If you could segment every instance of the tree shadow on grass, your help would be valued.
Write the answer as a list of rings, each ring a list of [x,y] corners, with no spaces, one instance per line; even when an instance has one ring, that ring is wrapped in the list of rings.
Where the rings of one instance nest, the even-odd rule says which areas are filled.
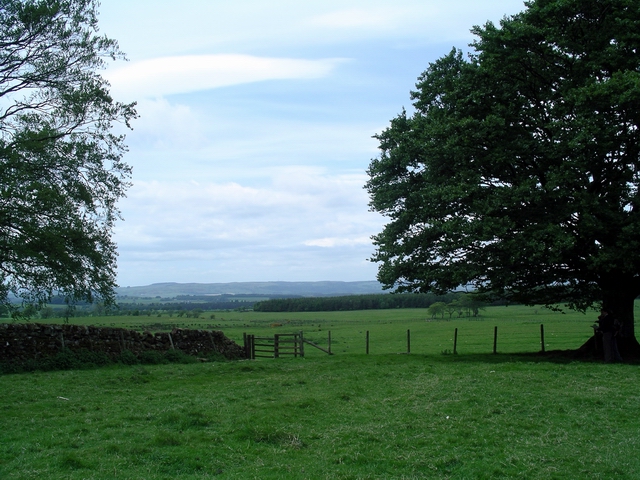
[[[568,364],[577,362],[598,364],[603,362],[603,357],[596,355],[587,355],[577,350],[558,350],[543,352],[535,352],[484,354],[458,354],[445,357],[453,363],[478,363],[495,364],[519,362],[526,363],[543,363]],[[624,364],[640,365],[640,359],[636,357],[625,359]]]
[[[470,354],[452,355],[449,360],[453,363],[478,363],[495,364],[519,362],[526,363],[546,363],[567,364],[575,362],[596,363],[601,363],[602,360],[595,358],[588,359],[586,358],[577,358],[571,354],[573,351],[552,351],[554,352],[538,353],[526,352],[520,353]]]
[[[461,362],[480,362],[493,364],[511,362],[526,362],[566,364],[575,362],[592,363],[603,363],[604,359],[601,340],[598,344],[596,337],[592,337],[577,349],[563,350],[554,350],[542,352],[527,352],[517,353],[475,354],[451,355],[452,361]],[[622,355],[624,359],[624,364],[631,364],[636,365],[640,364],[640,351],[637,347],[637,342],[632,341],[626,342],[623,339],[619,344]]]

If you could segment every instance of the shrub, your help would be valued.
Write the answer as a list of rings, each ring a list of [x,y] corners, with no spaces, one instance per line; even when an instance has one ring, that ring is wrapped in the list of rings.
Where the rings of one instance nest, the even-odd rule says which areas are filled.
[[[189,355],[180,350],[174,349],[167,351],[164,356],[171,363],[181,363],[183,364],[194,363],[198,360],[196,358]]]
[[[74,352],[68,349],[65,349],[51,357],[44,358],[40,360],[41,365],[40,369],[47,371],[52,370],[68,370],[81,367],[81,363]]]
[[[132,352],[128,350],[124,350],[119,357],[118,362],[127,365],[135,365],[139,363],[140,363],[138,357]]]
[[[225,362],[229,360],[222,354],[218,352],[211,352],[204,356],[208,361],[215,362]]]
[[[112,363],[111,359],[103,352],[94,352],[86,349],[82,349],[74,353],[80,365],[80,368],[90,368],[108,365],[108,364]]]
[[[170,350],[164,353],[152,350],[143,351],[139,357],[129,350],[123,351],[115,361],[111,359],[104,352],[93,352],[84,348],[74,352],[67,348],[53,356],[34,359],[28,359],[20,361],[10,361],[0,362],[0,374],[9,374],[38,371],[46,371],[80,369],[92,369],[116,363],[124,365],[179,363],[183,364],[196,363],[197,359],[180,350]],[[213,352],[205,357],[211,361],[227,361],[225,357],[218,353]]]
[[[141,353],[139,357],[140,363],[145,364],[164,364],[169,362],[160,352],[152,350],[146,350]]]

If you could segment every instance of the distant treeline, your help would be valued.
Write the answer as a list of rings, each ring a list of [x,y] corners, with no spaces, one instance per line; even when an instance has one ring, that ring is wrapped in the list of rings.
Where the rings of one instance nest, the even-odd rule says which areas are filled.
[[[90,304],[64,305],[57,299],[39,310],[29,307],[23,311],[24,317],[45,319],[58,317],[68,319],[72,317],[121,315],[140,316],[199,317],[206,312],[225,310],[243,311],[252,310],[262,312],[286,312],[343,311],[406,308],[429,308],[433,317],[440,316],[444,318],[445,313],[451,317],[455,311],[460,317],[465,311],[470,316],[477,316],[478,309],[485,305],[476,299],[474,295],[458,292],[442,295],[428,294],[370,294],[328,297],[287,297],[243,294],[235,295],[228,294],[212,296],[188,295],[171,299],[158,297],[152,298],[121,297],[117,306],[108,308],[100,303]],[[8,316],[9,312],[0,310],[0,317]]]
[[[117,308],[111,310],[111,314],[116,315],[130,315],[162,313],[174,313],[194,311],[225,310],[250,309],[253,303],[240,300],[234,301],[212,302],[188,302],[156,303],[145,304],[141,303],[120,303]]]
[[[441,295],[427,294],[379,294],[330,297],[314,297],[274,299],[258,302],[253,305],[253,310],[263,312],[297,312],[320,311],[342,311],[405,308],[427,308],[437,302],[450,303],[457,299],[460,294],[452,293]]]
[[[180,302],[190,302],[217,303],[248,302],[254,303],[260,301],[268,299],[289,298],[295,298],[300,296],[294,295],[290,296],[278,294],[267,294],[263,295],[257,294],[221,294],[217,295],[179,295],[175,297],[175,301]]]
[[[200,315],[203,311],[222,310],[250,310],[256,302],[270,298],[280,298],[280,295],[221,294],[223,295],[185,295],[179,296],[174,299],[157,297],[132,297],[122,296],[117,299],[117,306],[106,307],[100,302],[89,304],[85,302],[80,302],[74,305],[67,305],[64,298],[59,296],[53,297],[49,303],[38,310],[31,306],[22,309],[22,314],[27,318],[44,319],[92,316],[129,315],[135,316],[144,315],[150,316],[165,315],[181,317],[185,316],[190,317]],[[0,318],[9,317],[10,313],[7,309],[0,306]]]

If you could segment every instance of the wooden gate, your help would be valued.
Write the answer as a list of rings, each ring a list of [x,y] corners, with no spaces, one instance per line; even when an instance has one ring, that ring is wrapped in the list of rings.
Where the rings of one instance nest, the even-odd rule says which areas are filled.
[[[302,332],[290,334],[276,334],[272,337],[250,335],[244,334],[244,345],[247,358],[251,359],[260,358],[278,358],[286,356],[304,357],[304,341]]]

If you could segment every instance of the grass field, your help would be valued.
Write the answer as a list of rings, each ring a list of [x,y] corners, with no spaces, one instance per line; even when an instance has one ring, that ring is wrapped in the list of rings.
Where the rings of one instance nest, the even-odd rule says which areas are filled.
[[[348,355],[318,358],[141,367],[113,367],[96,370],[7,375],[0,377],[2,424],[0,432],[0,477],[10,479],[55,479],[123,478],[127,479],[216,478],[260,479],[491,478],[603,478],[639,478],[640,403],[637,366],[582,363],[560,364],[507,355],[432,356],[387,355]]]
[[[540,324],[544,325],[546,350],[576,349],[594,333],[590,327],[596,319],[598,313],[554,312],[541,307],[509,306],[505,307],[488,307],[476,318],[431,319],[427,309],[406,309],[335,312],[308,312],[278,313],[256,312],[205,312],[199,319],[162,316],[122,316],[71,318],[70,323],[100,325],[138,329],[169,330],[174,327],[219,329],[236,342],[242,343],[243,333],[266,335],[303,331],[306,338],[326,347],[330,330],[332,339],[332,351],[337,354],[365,353],[366,331],[370,332],[370,354],[401,353],[407,351],[407,330],[410,330],[411,352],[419,354],[436,354],[453,351],[454,331],[458,329],[457,351],[461,354],[491,353],[493,349],[494,327],[498,327],[497,351],[503,353],[536,352],[541,349]],[[640,303],[636,303],[636,316],[640,316]],[[306,354],[316,355],[312,348]]]
[[[236,340],[245,331],[256,334],[302,330],[320,341],[331,328],[336,355],[330,356],[310,347],[307,358],[154,366],[115,366],[99,369],[0,376],[0,478],[15,479],[206,479],[210,478],[259,479],[360,479],[481,478],[578,479],[640,478],[640,403],[638,366],[558,361],[508,351],[539,351],[539,324],[544,323],[551,348],[576,348],[589,333],[590,317],[581,315],[564,315],[521,307],[486,309],[481,320],[425,321],[424,311],[383,311],[294,314],[215,313],[216,319],[184,319],[184,324],[220,324],[223,331]],[[146,317],[71,319],[92,324],[96,320],[130,327],[150,322]],[[494,324],[499,326],[499,338],[508,337],[510,325],[516,340],[498,346],[499,355],[491,355]],[[447,336],[456,326],[460,329],[459,355],[441,355],[452,335]],[[412,331],[412,355],[397,355],[406,349],[406,328]],[[364,355],[363,331],[371,331],[371,355]],[[476,340],[463,347],[464,334]],[[164,324],[179,319],[151,318]],[[268,327],[278,321],[283,327]]]

